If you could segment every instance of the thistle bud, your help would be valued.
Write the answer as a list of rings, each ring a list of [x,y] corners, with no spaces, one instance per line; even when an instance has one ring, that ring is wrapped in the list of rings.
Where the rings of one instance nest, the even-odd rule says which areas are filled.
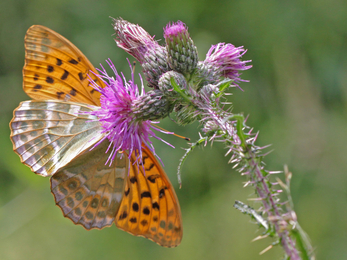
[[[193,72],[197,65],[198,59],[198,54],[197,49],[193,41],[189,36],[188,29],[185,24],[180,21],[176,22],[178,23],[168,24],[164,30],[164,34],[166,45],[166,49],[168,54],[167,61],[171,69],[180,72],[184,74],[189,74]]]
[[[212,84],[218,82],[220,79],[220,74],[218,70],[218,67],[213,65],[213,64],[207,62],[199,61],[197,65],[198,77],[201,86],[203,86],[207,84]]]
[[[157,89],[158,81],[160,76],[164,73],[170,69],[167,63],[167,53],[166,48],[159,45],[149,33],[144,30],[141,26],[133,24],[120,18],[118,19],[113,19],[114,25],[114,29],[116,32],[116,40],[117,46],[121,48],[138,60],[143,68],[143,72],[145,76],[149,86]]]
[[[158,120],[163,118],[167,116],[173,110],[172,105],[170,109],[170,104],[167,98],[163,94],[160,90],[155,89],[148,92],[133,102],[131,109],[136,118],[142,120]]]
[[[154,87],[152,88],[158,89],[158,82],[161,75],[168,71],[169,71],[169,67],[167,63],[167,52],[165,48],[161,46],[157,45],[155,46],[151,46],[151,47],[147,49],[147,51],[144,56],[144,62],[141,64],[143,69],[143,72],[146,77],[147,82],[149,87]]]
[[[156,42],[150,34],[144,30],[141,26],[133,24],[121,18],[115,19],[113,17],[113,24],[115,32],[117,46],[121,48],[134,57],[142,64],[144,61],[144,55],[147,51],[149,45],[150,46],[157,44]]]
[[[184,76],[180,73],[173,71],[168,71],[160,77],[159,82],[159,88],[165,96],[174,101],[175,100],[179,99],[180,97],[179,93],[176,92],[171,84],[171,78],[174,78],[175,81],[178,86],[182,89],[187,89],[187,82]]]

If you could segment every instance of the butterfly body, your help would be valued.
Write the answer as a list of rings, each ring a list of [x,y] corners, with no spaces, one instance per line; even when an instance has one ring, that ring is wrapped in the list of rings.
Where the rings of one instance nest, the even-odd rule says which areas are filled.
[[[180,207],[174,190],[164,171],[150,150],[143,146],[142,161],[136,163],[136,157],[133,153],[129,159],[125,152],[116,154],[114,162],[106,164],[111,152],[107,151],[110,144],[102,130],[102,125],[97,117],[88,113],[100,108],[100,93],[91,87],[88,76],[102,88],[105,84],[90,71],[96,73],[95,69],[85,56],[69,41],[57,33],[43,26],[33,25],[27,32],[25,39],[26,60],[23,70],[23,90],[34,100],[22,102],[14,112],[14,116],[10,124],[13,149],[20,157],[22,162],[31,168],[36,174],[51,177],[51,189],[57,205],[61,208],[64,216],[87,229],[101,229],[114,223],[117,227],[134,235],[146,237],[162,246],[169,247],[177,246],[182,238],[182,225]]]

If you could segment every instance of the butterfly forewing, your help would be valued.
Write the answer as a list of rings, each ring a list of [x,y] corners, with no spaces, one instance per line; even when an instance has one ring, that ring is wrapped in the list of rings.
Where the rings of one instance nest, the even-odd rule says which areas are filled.
[[[117,227],[134,235],[146,237],[162,246],[169,247],[173,247],[180,244],[182,237],[182,226],[180,209],[177,197],[170,182],[165,173],[154,156],[146,147],[143,151],[142,164],[132,163],[136,160],[135,155],[132,156],[132,161],[130,165],[129,177],[126,182],[124,196],[115,221]]]
[[[64,216],[70,218],[75,224],[79,224],[88,229],[96,228],[100,229],[106,226],[112,225],[124,193],[125,180],[127,176],[127,170],[128,158],[123,154],[118,153],[115,159],[110,166],[106,162],[110,154],[105,152],[110,142],[106,139],[91,151],[86,151],[51,177],[51,189],[57,205],[62,209]]]
[[[22,102],[14,112],[14,116],[10,124],[11,132],[11,138],[14,150],[20,157],[22,162],[30,167],[36,173],[45,176],[49,176],[65,165],[83,151],[89,148],[103,137],[101,125],[96,117],[85,113],[86,112],[98,108],[77,103],[58,101],[41,101],[34,100]]]
[[[97,72],[94,67],[78,48],[65,38],[59,34],[43,26],[35,25],[28,29],[25,39],[25,64],[23,70],[23,84],[24,90],[31,98],[40,100],[49,99],[69,100],[75,102],[80,102],[95,105],[99,105],[100,93],[96,91],[92,88],[87,75],[89,75],[101,88],[105,84],[93,74],[89,71]]]

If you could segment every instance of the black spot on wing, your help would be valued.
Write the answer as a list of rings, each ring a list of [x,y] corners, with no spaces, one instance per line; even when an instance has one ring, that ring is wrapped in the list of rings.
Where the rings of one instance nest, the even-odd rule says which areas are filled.
[[[157,175],[151,175],[146,178],[152,183],[155,183],[157,178],[159,177],[158,173]]]
[[[159,192],[159,198],[162,198],[165,194],[165,190],[163,189],[162,188]]]
[[[46,82],[50,84],[53,84],[54,83],[54,79],[51,77],[47,76],[46,78]]]
[[[76,96],[77,91],[75,90],[77,89],[72,88],[70,92],[70,93],[72,96]]]
[[[150,170],[154,167],[154,163],[151,163],[149,167],[146,169],[144,170],[148,171]]]
[[[139,207],[138,203],[134,202],[132,205],[133,210],[136,212],[138,212],[139,208]]]
[[[144,165],[145,164],[145,160],[150,157],[146,156],[143,156],[142,159],[142,164],[140,165]]]
[[[159,206],[158,202],[154,202],[152,205],[153,209],[155,209],[159,210]]]
[[[78,74],[79,78],[81,81],[84,80],[84,77],[82,72],[79,72]]]
[[[34,91],[37,91],[42,88],[42,85],[38,84],[37,83],[34,87]]]
[[[146,191],[141,193],[141,198],[147,198],[145,197],[151,198],[151,196],[150,192]]]
[[[143,214],[148,215],[150,214],[150,211],[146,206],[143,210]]]
[[[137,218],[136,217],[132,217],[132,219],[131,217],[129,221],[132,223],[136,223],[137,222]]]
[[[64,92],[56,92],[57,96],[58,99],[62,99],[62,95],[64,95]]]
[[[69,72],[65,70],[64,71],[64,72],[62,76],[61,77],[62,80],[64,80],[69,76]]]
[[[69,60],[69,63],[76,65],[79,63],[79,62],[74,59],[70,59],[72,60]]]
[[[119,216],[119,220],[125,219],[128,215],[126,211],[125,211]]]
[[[176,233],[181,231],[181,227],[175,227],[174,229],[174,233],[175,231]]]
[[[54,71],[54,67],[50,65],[47,66],[47,71],[50,73]]]
[[[60,66],[62,63],[61,59],[57,58],[56,59],[56,65]]]

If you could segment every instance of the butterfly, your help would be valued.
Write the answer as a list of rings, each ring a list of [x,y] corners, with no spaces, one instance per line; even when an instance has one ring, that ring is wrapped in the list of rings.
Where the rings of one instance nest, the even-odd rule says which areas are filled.
[[[93,229],[101,229],[114,223],[118,228],[136,236],[141,236],[149,239],[164,247],[174,247],[180,244],[182,237],[182,223],[179,203],[174,190],[167,176],[152,152],[144,146],[140,163],[134,163],[137,159],[134,153],[130,158],[119,151],[111,165],[106,164],[111,152],[106,152],[109,142],[102,132],[102,126],[97,117],[86,112],[98,109],[100,105],[100,93],[91,86],[90,79],[102,87],[106,86],[94,73],[98,73],[81,51],[63,36],[43,26],[35,25],[28,29],[25,38],[25,64],[23,70],[23,89],[33,100],[22,102],[15,110],[10,125],[13,150],[19,155],[21,162],[30,167],[33,172],[41,176],[50,177],[51,189],[56,203],[61,209],[65,217],[88,230]],[[91,149],[100,140],[100,144]]]

